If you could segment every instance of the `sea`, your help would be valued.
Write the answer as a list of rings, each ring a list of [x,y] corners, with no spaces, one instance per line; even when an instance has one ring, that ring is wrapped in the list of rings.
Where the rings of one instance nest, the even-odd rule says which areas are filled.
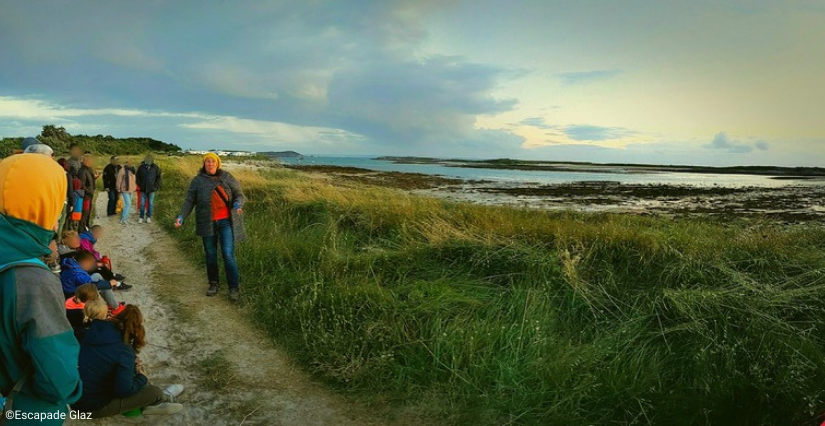
[[[624,171],[619,167],[608,172],[588,171],[536,171],[489,169],[447,166],[439,164],[402,164],[387,160],[380,160],[373,156],[331,156],[317,155],[279,159],[286,164],[346,166],[379,171],[388,171],[418,173],[471,180],[482,180],[508,184],[534,184],[545,185],[589,181],[607,181],[628,184],[661,184],[674,185],[736,187],[780,187],[784,186],[813,184],[813,181],[799,180],[773,179],[769,176],[734,174],[716,174],[673,172],[652,172]]]

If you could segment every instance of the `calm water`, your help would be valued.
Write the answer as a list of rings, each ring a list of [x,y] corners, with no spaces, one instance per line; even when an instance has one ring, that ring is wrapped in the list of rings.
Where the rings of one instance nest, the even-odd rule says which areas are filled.
[[[774,187],[803,184],[807,181],[785,180],[775,180],[765,176],[717,174],[681,173],[613,173],[503,170],[451,167],[432,164],[397,164],[390,161],[377,160],[372,157],[307,156],[302,159],[292,158],[281,159],[284,163],[293,164],[347,166],[382,171],[393,171],[419,173],[473,180],[487,180],[508,183],[528,183],[551,184],[585,181],[616,181],[624,183],[647,184],[672,184],[702,186],[711,186],[715,185],[730,187],[749,186]]]

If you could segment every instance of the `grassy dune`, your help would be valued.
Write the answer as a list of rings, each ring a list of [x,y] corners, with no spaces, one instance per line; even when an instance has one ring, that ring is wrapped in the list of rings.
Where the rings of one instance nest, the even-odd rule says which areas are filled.
[[[251,320],[265,329],[308,369],[340,389],[428,415],[453,424],[551,424],[555,425],[616,424],[720,425],[809,424],[825,409],[825,233],[820,229],[777,228],[754,221],[729,223],[630,216],[554,213],[452,203],[354,183],[340,183],[290,170],[235,171],[248,196],[246,223],[251,238],[238,249],[244,294]],[[188,181],[199,165],[193,159],[164,160],[165,188],[159,199],[159,219],[170,229]],[[201,247],[190,222],[184,232],[171,232],[193,258],[202,263]]]

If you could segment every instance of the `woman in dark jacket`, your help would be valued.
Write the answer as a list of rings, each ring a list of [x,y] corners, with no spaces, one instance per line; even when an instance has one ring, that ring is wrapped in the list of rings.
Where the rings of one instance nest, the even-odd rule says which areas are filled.
[[[85,316],[92,320],[84,336],[78,361],[78,366],[83,386],[83,394],[79,401],[72,406],[76,410],[91,413],[92,418],[108,417],[142,408],[143,415],[173,414],[182,411],[182,404],[166,402],[183,391],[182,385],[173,385],[164,390],[149,383],[140,361],[136,355],[145,344],[145,334],[142,314],[136,306],[128,305],[113,320],[105,320],[109,310],[100,298],[87,303],[84,309]]]
[[[206,258],[209,286],[206,296],[215,296],[219,290],[218,261],[217,247],[220,242],[231,301],[239,301],[239,274],[234,252],[234,244],[246,238],[242,218],[242,209],[245,199],[239,183],[231,174],[221,169],[221,160],[215,153],[209,153],[204,156],[203,167],[200,172],[191,182],[175,226],[181,227],[185,219],[191,214],[192,210],[196,209],[196,234],[202,237]]]

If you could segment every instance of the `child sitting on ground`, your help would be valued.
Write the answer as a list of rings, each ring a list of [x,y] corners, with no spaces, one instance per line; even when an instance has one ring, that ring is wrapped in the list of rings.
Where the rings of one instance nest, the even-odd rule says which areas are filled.
[[[68,257],[62,262],[61,281],[65,298],[68,299],[74,296],[79,286],[90,283],[94,284],[99,291],[100,295],[106,302],[112,310],[120,310],[122,308],[115,298],[112,289],[118,287],[119,283],[114,279],[107,281],[102,278],[99,274],[90,275],[88,271],[96,269],[96,264],[93,254],[83,251],[77,253],[74,258]]]
[[[101,255],[95,248],[96,243],[103,235],[103,228],[99,225],[93,225],[89,231],[80,234],[80,248],[90,252],[94,255],[100,266],[109,266],[106,261],[109,258]]]
[[[92,320],[80,349],[78,367],[83,386],[82,396],[72,407],[77,410],[91,413],[93,419],[114,416],[140,408],[143,415],[175,414],[183,410],[182,404],[171,401],[183,391],[183,385],[171,385],[164,390],[150,383],[142,364],[136,354],[146,345],[143,317],[139,308],[133,305],[127,306],[121,313],[110,320],[106,319],[106,308],[98,301],[93,301],[85,306],[86,314]]]
[[[82,342],[86,327],[87,318],[85,317],[84,308],[87,303],[98,299],[99,295],[96,285],[89,283],[81,285],[76,289],[75,296],[68,299],[65,301],[66,315],[74,331],[74,334],[78,342]]]
[[[62,233],[61,239],[57,247],[57,249],[61,262],[67,257],[73,256],[80,248],[80,237],[76,231],[69,230]]]
[[[68,257],[74,257],[79,251],[88,251],[94,255],[94,252],[83,248],[84,240],[76,231],[67,231],[62,234],[63,238],[61,243],[58,247],[58,252],[62,261]],[[114,280],[119,281],[122,285],[121,289],[127,289],[133,287],[125,283],[125,276],[118,274],[112,272],[108,267],[98,260],[99,253],[95,258],[97,267],[89,273],[99,273],[106,281]],[[94,242],[90,247],[94,250]]]

